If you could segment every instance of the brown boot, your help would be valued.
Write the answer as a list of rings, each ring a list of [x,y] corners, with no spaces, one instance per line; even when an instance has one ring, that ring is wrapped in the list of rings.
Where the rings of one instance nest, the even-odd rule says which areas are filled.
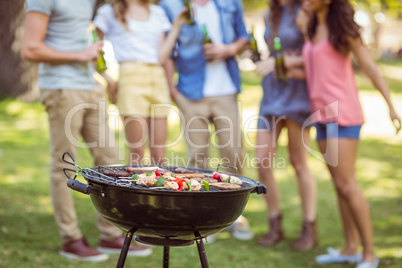
[[[310,221],[304,220],[302,226],[302,230],[299,238],[293,244],[293,248],[299,251],[304,251],[309,250],[315,247],[318,243],[318,239],[316,229],[316,221]]]
[[[270,247],[276,244],[282,240],[284,239],[283,231],[281,225],[282,217],[280,213],[278,216],[273,218],[269,218],[269,232],[267,233],[261,238],[258,241],[259,244],[266,247]]]

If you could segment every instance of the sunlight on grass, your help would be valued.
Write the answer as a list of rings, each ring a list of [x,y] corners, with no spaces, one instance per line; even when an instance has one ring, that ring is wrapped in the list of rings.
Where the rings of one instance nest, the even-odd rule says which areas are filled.
[[[402,192],[402,184],[390,178],[387,178],[381,177],[381,179],[377,179],[371,182],[369,186],[365,186],[364,192],[367,198],[377,197],[396,198],[400,197],[400,193]]]
[[[20,181],[19,176],[11,175],[6,175],[2,176],[2,178],[1,183],[8,184],[14,184],[21,183],[21,179]]]
[[[10,115],[16,115],[20,113],[24,105],[23,103],[19,102],[12,102],[7,105],[6,106],[6,112]]]
[[[392,169],[392,164],[389,163],[385,161],[379,161],[377,160],[375,161],[371,159],[367,158],[360,158],[358,161],[358,166],[360,173],[361,177],[365,179],[365,180],[372,179],[376,179],[381,178],[383,173],[388,170]]]
[[[400,246],[394,246],[396,247],[386,248],[380,248],[376,250],[377,253],[380,258],[383,257],[387,257],[391,256],[394,258],[402,258],[402,251]],[[400,239],[402,239],[401,237]]]
[[[261,197],[257,199],[252,199],[250,198],[246,206],[246,208],[245,210],[249,212],[264,212],[266,209],[266,207],[263,201],[262,197]]]

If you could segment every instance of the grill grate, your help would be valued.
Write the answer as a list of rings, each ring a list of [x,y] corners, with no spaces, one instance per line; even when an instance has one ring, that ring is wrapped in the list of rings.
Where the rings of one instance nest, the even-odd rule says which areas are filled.
[[[158,188],[150,187],[139,185],[132,183],[130,179],[126,179],[116,178],[103,174],[106,169],[110,170],[119,171],[126,171],[126,168],[131,166],[100,166],[92,168],[87,168],[82,170],[82,174],[84,178],[116,186],[131,188],[144,190],[165,191],[169,192],[176,191],[168,189],[162,188]],[[248,189],[256,186],[253,180],[240,176],[236,176],[244,182],[239,190]],[[160,169],[168,170],[175,173],[176,167],[172,167],[160,166],[162,167],[154,166],[144,166],[144,170],[149,171],[154,171]],[[198,173],[202,173],[205,177],[209,178],[213,175],[212,171],[205,172],[205,170],[192,168],[187,170]],[[211,186],[208,192],[216,192],[237,191],[235,190],[223,190],[215,188]],[[200,192],[206,192],[206,189],[201,189]],[[180,174],[179,172],[175,174]],[[154,167],[154,169],[151,168]]]

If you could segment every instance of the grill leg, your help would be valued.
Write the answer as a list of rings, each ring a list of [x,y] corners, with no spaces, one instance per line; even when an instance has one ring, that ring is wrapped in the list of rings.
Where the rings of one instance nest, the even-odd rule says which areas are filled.
[[[133,237],[133,232],[129,231],[131,232],[127,232],[122,249],[120,253],[119,259],[118,261],[117,268],[123,268],[124,266],[127,255],[131,242],[131,241]]]
[[[209,268],[209,266],[207,260],[206,254],[204,246],[202,239],[196,239],[197,246],[200,258],[201,263],[201,267],[204,268]]]
[[[169,255],[170,247],[166,246],[164,246],[163,261],[163,268],[168,268],[169,266]]]

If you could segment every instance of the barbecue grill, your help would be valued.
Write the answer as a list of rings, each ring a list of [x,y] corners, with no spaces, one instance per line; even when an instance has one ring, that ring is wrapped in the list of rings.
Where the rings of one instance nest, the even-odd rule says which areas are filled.
[[[178,174],[179,169],[183,170],[183,167],[165,166],[140,166],[118,165],[106,165],[83,169],[77,165],[72,155],[66,152],[63,156],[63,161],[75,167],[75,169],[64,168],[64,172],[68,179],[67,183],[68,187],[79,192],[90,195],[92,202],[96,209],[103,217],[126,233],[125,241],[121,251],[117,267],[123,267],[131,241],[134,236],[137,241],[147,244],[164,247],[163,267],[169,267],[169,248],[174,247],[192,245],[196,240],[202,268],[208,268],[208,264],[202,239],[228,227],[240,216],[244,209],[251,193],[266,194],[266,188],[263,184],[243,176],[235,175],[244,182],[239,190],[221,190],[211,187],[209,191],[204,190],[198,191],[177,191],[137,185],[128,179],[104,175],[104,170],[125,171],[129,167],[135,167],[139,170],[166,170]],[[203,173],[205,177],[211,177],[214,172],[210,170],[191,168],[184,168],[187,172]],[[80,183],[76,178],[79,172],[89,184]],[[230,175],[236,174],[226,173]]]

